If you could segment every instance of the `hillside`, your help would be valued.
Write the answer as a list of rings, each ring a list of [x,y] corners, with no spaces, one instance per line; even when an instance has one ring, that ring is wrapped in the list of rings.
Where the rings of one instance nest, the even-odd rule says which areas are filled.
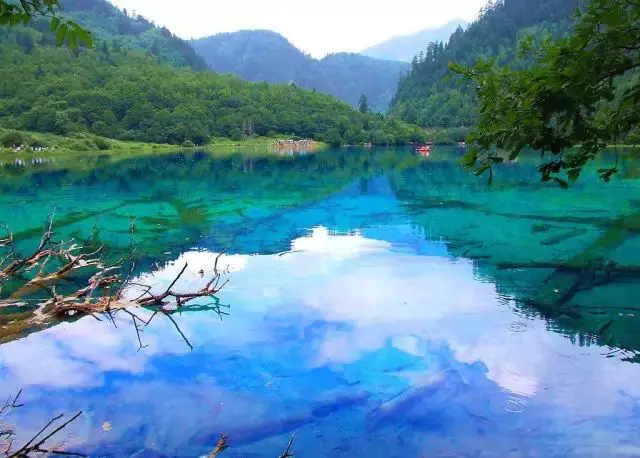
[[[412,62],[409,73],[401,81],[390,112],[409,122],[428,127],[452,127],[473,125],[475,121],[474,90],[465,82],[461,82],[459,78],[444,78],[449,75],[448,66],[450,61],[471,64],[481,57],[494,57],[499,65],[513,63],[517,55],[517,45],[521,36],[530,35],[539,40],[547,36],[561,36],[569,31],[572,21],[572,14],[582,2],[578,0],[503,0],[489,5],[477,20],[465,30],[458,28],[447,43],[429,43],[425,54]]]
[[[369,100],[369,104],[374,111],[385,112],[395,92],[400,75],[407,70],[407,63],[379,60],[355,54],[342,53],[327,56],[319,61],[303,53],[282,36],[274,32],[261,30],[250,30],[231,33],[224,33],[192,41],[192,46],[206,62],[210,68],[220,73],[229,73],[253,82],[293,83],[302,88],[312,89],[332,95],[356,107],[361,94],[365,94]]]
[[[107,41],[114,47],[142,51],[164,62],[177,67],[188,67],[198,70],[207,68],[206,64],[191,47],[187,42],[172,34],[168,29],[155,26],[153,23],[141,16],[128,14],[126,10],[121,11],[106,0],[62,0],[61,2],[65,16],[71,17],[83,26],[92,31],[98,40]]]
[[[425,49],[427,44],[431,42],[438,41],[447,42],[452,34],[456,31],[458,27],[466,28],[469,24],[461,19],[455,19],[440,27],[426,29],[414,34],[392,37],[390,39],[361,51],[360,54],[378,59],[391,60],[409,62],[422,51]]]
[[[35,21],[28,27],[0,28],[0,125],[4,128],[68,135],[78,132],[86,132],[114,139],[177,144],[189,141],[199,144],[205,144],[213,137],[243,138],[244,134],[300,136],[335,143],[349,142],[402,143],[422,138],[423,133],[417,128],[373,114],[363,114],[330,96],[286,85],[273,85],[245,82],[236,77],[170,66],[159,62],[167,59],[120,46],[121,36],[106,41],[98,39],[94,50],[80,50],[76,55],[66,48],[59,48],[51,44],[54,39],[44,21]]]

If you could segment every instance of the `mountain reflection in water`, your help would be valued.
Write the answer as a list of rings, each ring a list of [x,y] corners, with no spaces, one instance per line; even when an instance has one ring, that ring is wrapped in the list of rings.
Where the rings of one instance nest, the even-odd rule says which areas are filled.
[[[538,183],[534,166],[523,161],[503,167],[492,188],[458,168],[453,151],[435,151],[427,162],[400,151],[349,150],[282,159],[188,155],[165,156],[96,165],[87,171],[49,169],[4,180],[0,205],[16,233],[34,234],[54,201],[58,207],[60,234],[82,233],[100,216],[100,236],[115,253],[126,247],[128,216],[137,215],[138,249],[146,254],[136,275],[161,285],[171,281],[186,262],[190,265],[178,287],[193,288],[221,250],[231,281],[218,300],[230,306],[228,318],[197,308],[175,317],[195,348],[191,352],[169,322],[155,321],[144,331],[145,349],[138,351],[137,335],[125,317],[116,318],[117,327],[91,318],[58,325],[0,345],[0,385],[9,393],[24,388],[24,406],[10,417],[24,438],[38,430],[46,419],[61,412],[86,412],[72,428],[74,449],[102,456],[200,456],[212,451],[220,431],[230,433],[228,456],[278,456],[294,431],[298,456],[632,456],[640,454],[637,438],[640,427],[640,366],[634,363],[638,349],[638,250],[638,180],[628,177],[605,186],[587,178],[568,192]]]

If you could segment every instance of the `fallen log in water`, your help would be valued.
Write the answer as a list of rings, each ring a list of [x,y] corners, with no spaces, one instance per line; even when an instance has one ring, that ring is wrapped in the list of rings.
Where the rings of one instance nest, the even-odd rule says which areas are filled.
[[[368,413],[367,418],[370,423],[370,427],[375,429],[384,424],[395,422],[399,418],[404,417],[424,399],[430,397],[445,387],[447,378],[447,371],[438,371],[430,376],[424,381],[401,392],[392,398],[383,402]]]
[[[596,263],[592,262],[578,263],[565,263],[557,261],[535,261],[531,262],[499,262],[495,264],[497,268],[502,270],[523,269],[551,269],[572,272],[582,272],[586,270],[600,272],[609,272],[619,274],[627,274],[635,276],[640,276],[640,266],[627,265],[623,265],[611,262],[604,262]]]
[[[4,248],[6,252],[0,259],[0,291],[9,284],[18,286],[4,299],[0,299],[0,313],[9,309],[0,323],[0,340],[4,340],[30,328],[41,328],[57,320],[92,316],[98,320],[102,317],[115,324],[114,315],[120,312],[130,316],[138,338],[140,349],[144,347],[140,337],[141,326],[148,326],[156,316],[163,315],[170,320],[187,345],[193,347],[172,316],[196,299],[207,298],[214,300],[212,309],[221,316],[225,314],[215,296],[227,284],[217,267],[222,253],[215,258],[212,276],[199,290],[185,292],[179,292],[173,289],[188,267],[186,263],[167,288],[160,292],[155,292],[151,286],[134,282],[132,276],[135,265],[134,257],[135,247],[132,241],[130,257],[121,259],[113,264],[107,264],[102,257],[103,247],[89,249],[91,237],[80,246],[72,240],[67,242],[53,241],[53,215],[48,221],[38,246],[28,256],[20,256],[11,233],[0,241],[0,248]],[[150,318],[146,320],[135,314],[135,308],[144,308],[153,312]],[[17,319],[15,311],[26,309],[28,302],[31,313],[28,318]],[[73,286],[80,272],[85,284]],[[129,265],[126,276],[122,276],[123,267],[128,261]],[[37,295],[41,296],[26,301],[26,297]],[[133,220],[130,227],[133,234]]]
[[[331,393],[319,400],[312,401],[310,406],[306,407],[300,411],[279,418],[275,417],[251,423],[243,423],[237,426],[227,426],[225,432],[228,436],[228,446],[240,446],[249,445],[270,438],[292,433],[305,426],[316,422],[338,412],[366,404],[369,399],[369,393],[363,390],[357,389],[352,391]],[[200,435],[193,440],[202,444],[210,439],[208,435],[204,436]]]

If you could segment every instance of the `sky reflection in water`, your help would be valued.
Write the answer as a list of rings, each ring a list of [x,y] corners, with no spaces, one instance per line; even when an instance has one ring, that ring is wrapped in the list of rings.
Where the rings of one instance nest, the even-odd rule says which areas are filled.
[[[178,288],[199,289],[222,243],[233,253],[223,258],[231,282],[218,297],[231,314],[222,320],[212,311],[187,311],[175,318],[195,348],[191,352],[168,320],[155,320],[141,335],[146,348],[140,350],[130,317],[116,316],[117,327],[88,318],[56,326],[0,346],[0,384],[7,393],[23,388],[25,406],[8,416],[26,438],[59,412],[86,412],[74,426],[70,447],[99,456],[197,456],[209,454],[220,432],[229,432],[231,446],[225,456],[278,456],[295,430],[297,456],[640,456],[640,365],[604,356],[610,349],[599,345],[579,346],[563,332],[551,332],[552,324],[518,305],[511,283],[500,284],[477,262],[460,255],[474,249],[479,259],[488,246],[472,242],[461,249],[458,237],[499,239],[492,255],[530,257],[553,255],[592,243],[602,229],[587,227],[559,247],[543,243],[526,253],[505,233],[521,232],[523,239],[561,237],[573,225],[552,221],[557,227],[530,230],[531,221],[473,209],[468,202],[504,200],[500,213],[517,210],[511,190],[491,197],[464,186],[438,187],[402,186],[426,170],[407,171],[404,183],[397,174],[353,182],[348,175],[342,190],[307,203],[288,206],[276,199],[270,209],[264,185],[251,192],[252,180],[243,181],[242,196],[251,196],[247,208],[219,209],[213,226],[196,238],[198,212],[180,213],[193,248],[180,249],[158,270],[140,274],[145,282],[166,286],[186,262],[190,265]],[[557,211],[555,200],[541,193],[539,212]],[[406,189],[423,191],[422,196],[398,198]],[[453,202],[460,207],[458,221],[450,218]],[[593,205],[584,192],[575,206]],[[197,197],[199,183],[183,187]],[[283,184],[283,203],[293,192]],[[489,230],[501,224],[502,238]],[[441,237],[452,226],[455,236]],[[420,213],[411,206],[420,198]]]
[[[36,419],[62,411],[85,409],[84,423],[76,432],[84,441],[115,455],[143,450],[143,455],[194,456],[210,448],[218,431],[229,431],[233,440],[229,455],[255,453],[275,456],[289,432],[298,431],[298,452],[311,457],[338,454],[376,455],[383,443],[401,454],[435,456],[476,452],[504,455],[599,454],[617,444],[620,456],[633,453],[640,416],[638,366],[602,357],[600,347],[580,348],[560,335],[548,332],[544,321],[516,315],[508,298],[498,295],[494,284],[476,278],[472,261],[448,258],[442,245],[415,239],[429,255],[417,255],[362,231],[336,235],[319,226],[291,243],[291,252],[275,255],[234,255],[224,258],[233,280],[220,299],[232,305],[232,314],[221,323],[214,313],[184,313],[179,319],[182,329],[196,344],[192,353],[167,322],[156,321],[142,336],[148,348],[138,352],[135,332],[122,317],[117,329],[89,318],[75,324],[65,324],[0,347],[2,386],[25,387],[28,415],[26,427],[37,428]],[[215,253],[190,250],[155,274],[156,281],[171,280],[186,260],[190,267],[181,288],[200,285],[199,269],[210,270]],[[99,426],[107,420],[113,429],[104,433]]]

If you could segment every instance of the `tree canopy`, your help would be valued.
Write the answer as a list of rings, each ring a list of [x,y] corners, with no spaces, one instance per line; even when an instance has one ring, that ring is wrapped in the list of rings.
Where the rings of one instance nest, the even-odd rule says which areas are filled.
[[[539,167],[543,181],[554,180],[565,187],[568,181],[575,181],[579,176],[583,166],[609,144],[637,143],[640,118],[640,86],[638,76],[640,64],[640,2],[633,0],[591,0],[586,9],[577,13],[577,20],[570,35],[557,41],[546,40],[536,46],[530,38],[522,41],[520,46],[521,68],[514,66],[497,67],[495,59],[482,59],[473,66],[451,64],[452,70],[474,80],[479,111],[478,122],[468,140],[474,145],[464,159],[465,164],[479,173],[491,170],[491,165],[504,160],[499,150],[507,152],[510,159],[515,159],[525,148],[531,148],[551,158]],[[606,182],[616,171],[616,167],[598,170]]]

